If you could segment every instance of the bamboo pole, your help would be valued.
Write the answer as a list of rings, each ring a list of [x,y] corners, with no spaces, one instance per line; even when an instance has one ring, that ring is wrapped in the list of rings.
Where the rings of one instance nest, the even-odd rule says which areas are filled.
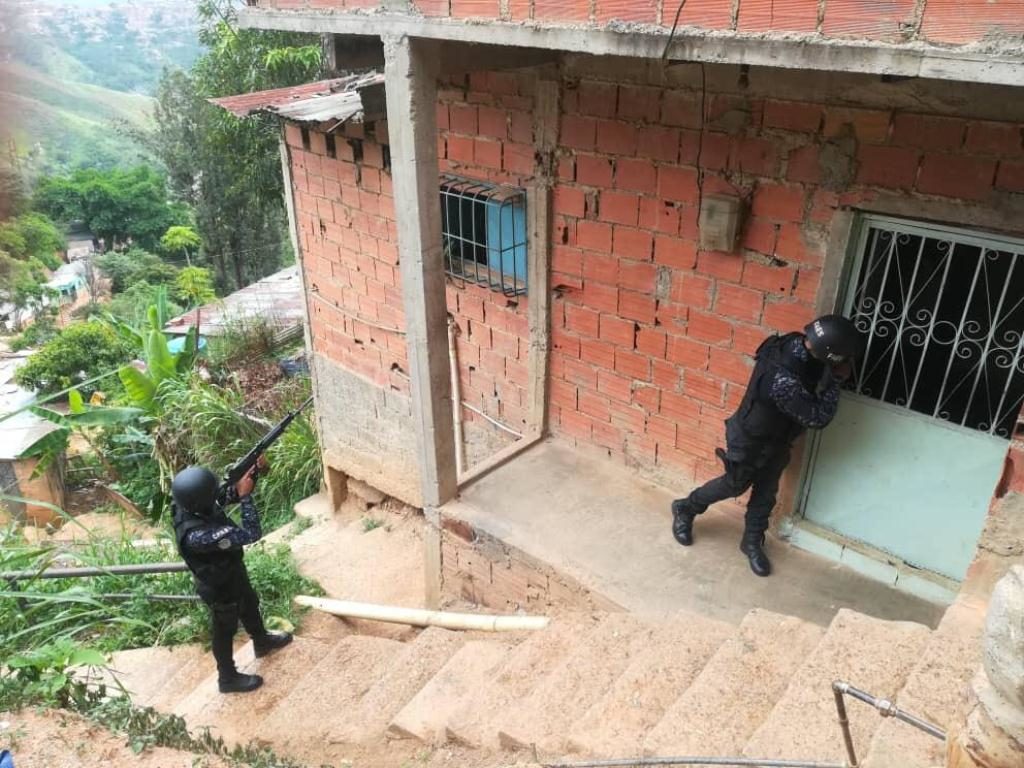
[[[499,631],[537,630],[545,628],[549,622],[548,617],[538,616],[468,614],[337,600],[301,595],[294,598],[296,604],[313,608],[342,617],[412,625],[422,627],[433,626],[456,630]]]

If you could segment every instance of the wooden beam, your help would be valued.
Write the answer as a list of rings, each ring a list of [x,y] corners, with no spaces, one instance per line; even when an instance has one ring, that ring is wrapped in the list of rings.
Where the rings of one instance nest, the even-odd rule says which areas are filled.
[[[560,82],[541,78],[537,83],[534,101],[534,138],[537,160],[534,183],[527,190],[527,213],[529,224],[528,267],[528,324],[529,334],[527,402],[529,431],[540,435],[544,434],[547,424],[547,387],[549,376],[550,344],[550,268],[551,238],[551,203],[559,130],[560,96]]]

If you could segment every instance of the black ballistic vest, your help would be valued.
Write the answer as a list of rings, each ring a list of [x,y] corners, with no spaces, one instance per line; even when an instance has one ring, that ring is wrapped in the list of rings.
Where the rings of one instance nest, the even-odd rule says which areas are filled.
[[[782,336],[772,336],[762,343],[756,353],[756,362],[743,399],[737,410],[726,422],[730,453],[750,453],[752,459],[777,450],[785,450],[805,430],[802,426],[778,408],[770,396],[769,389],[780,367],[793,374],[809,392],[815,392],[824,369],[821,363],[812,359],[802,360],[790,351],[793,339],[803,339],[802,333],[792,333]],[[745,457],[737,455],[734,460],[744,461]]]
[[[230,599],[235,588],[244,576],[244,553],[242,549],[218,550],[210,552],[194,552],[185,546],[185,538],[193,530],[213,530],[226,526],[236,527],[220,506],[216,507],[213,514],[206,516],[197,515],[172,505],[174,532],[178,550],[194,577],[200,597]]]

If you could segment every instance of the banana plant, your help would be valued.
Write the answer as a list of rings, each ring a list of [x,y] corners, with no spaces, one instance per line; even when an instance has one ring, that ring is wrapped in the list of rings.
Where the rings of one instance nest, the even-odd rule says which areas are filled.
[[[88,443],[112,477],[116,479],[117,473],[93,442],[89,429],[107,427],[137,420],[146,413],[143,409],[131,407],[100,407],[86,404],[77,389],[69,391],[69,414],[64,414],[38,406],[30,408],[30,412],[58,426],[30,445],[19,456],[23,458],[37,458],[38,462],[32,474],[33,479],[40,476],[68,449],[72,433],[77,433]]]
[[[197,330],[193,325],[187,333],[182,351],[176,354],[169,350],[167,339],[159,322],[158,311],[155,306],[150,306],[149,313],[150,328],[144,338],[143,348],[145,367],[144,371],[130,364],[119,369],[118,375],[133,405],[151,415],[155,414],[158,406],[156,396],[161,383],[165,380],[179,378],[188,373],[194,365],[198,349],[198,337]]]

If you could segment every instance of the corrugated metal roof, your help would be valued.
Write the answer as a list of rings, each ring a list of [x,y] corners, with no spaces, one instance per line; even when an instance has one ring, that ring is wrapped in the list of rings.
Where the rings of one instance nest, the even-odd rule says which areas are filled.
[[[335,121],[361,120],[368,116],[374,119],[383,118],[383,75],[377,72],[363,75],[354,75],[295,86],[209,100],[237,116],[244,117],[261,111],[279,115],[293,121],[315,123]]]

